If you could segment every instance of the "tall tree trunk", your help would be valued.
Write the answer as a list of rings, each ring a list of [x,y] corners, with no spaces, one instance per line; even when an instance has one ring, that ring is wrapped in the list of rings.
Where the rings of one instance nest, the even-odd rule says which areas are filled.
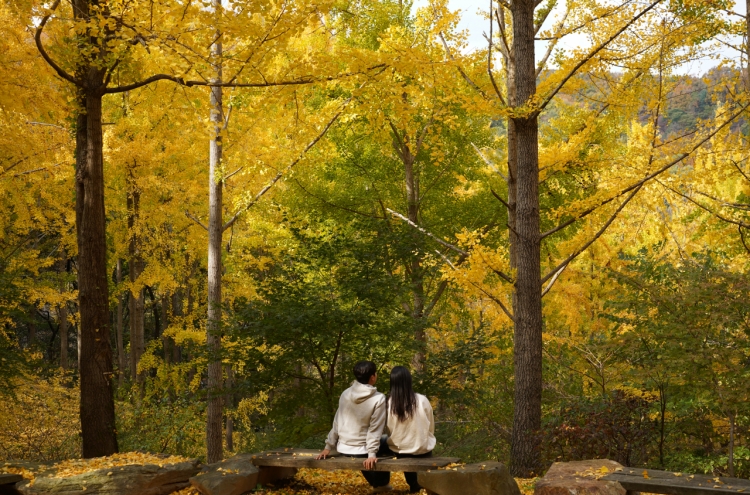
[[[172,295],[172,316],[177,317],[183,316],[182,305],[182,289],[178,288]],[[171,338],[172,342],[172,346],[171,350],[172,352],[171,363],[177,363],[181,362],[181,348]]]
[[[164,333],[169,326],[171,318],[171,298],[169,292],[163,291],[161,298],[162,329],[161,336],[165,363],[169,364],[172,356],[171,349],[171,339],[167,336]]]
[[[230,365],[226,365],[226,385],[225,406],[225,410],[227,411],[226,420],[226,429],[225,433],[226,443],[226,449],[230,452],[234,451],[233,438],[233,417],[228,411],[233,408],[233,380],[234,378],[233,371]]]
[[[67,303],[64,303],[58,307],[58,312],[60,339],[61,344],[60,351],[60,365],[64,372],[68,370],[68,331],[69,327],[68,318]]]
[[[124,294],[121,292],[118,298],[116,327],[116,332],[118,359],[118,380],[119,386],[123,386],[125,375],[125,362],[123,336],[124,306]],[[116,281],[119,288],[122,283],[122,259],[118,259],[116,270]]]
[[[32,321],[30,321],[27,326],[28,330],[28,347],[31,348],[34,344],[36,340],[36,324]],[[36,307],[32,307],[31,312],[32,319],[36,311]]]
[[[127,194],[128,226],[130,238],[128,247],[129,251],[129,279],[132,285],[136,282],[143,270],[143,265],[140,255],[140,237],[137,230],[141,227],[138,224],[140,209],[140,192],[135,181],[134,165],[127,171]],[[138,372],[138,364],[145,349],[145,339],[144,324],[145,316],[144,289],[134,291],[131,289],[129,314],[130,334],[130,344],[131,350],[130,357],[131,379],[139,384],[143,383],[143,374]]]
[[[101,109],[102,105],[102,94],[99,88],[103,77],[101,70],[92,67],[87,70],[88,89],[83,99],[85,112],[79,113],[77,124],[76,212],[78,251],[78,278],[80,322],[80,411],[83,451],[83,458],[111,455],[118,450],[115,426],[115,417],[112,378],[113,369],[110,342],[108,287],[106,259],[106,239]],[[88,4],[85,8],[81,15],[88,15]]]
[[[516,157],[517,172],[516,199],[517,265],[515,322],[514,329],[514,410],[511,449],[512,473],[517,476],[529,477],[540,469],[540,444],[537,434],[541,426],[542,372],[542,324],[540,246],[540,217],[538,187],[539,172],[538,155],[538,128],[537,113],[532,110],[513,118],[513,126],[516,138]],[[534,0],[517,0],[512,3],[511,9],[513,16],[513,56],[515,63],[516,107],[526,104],[536,91],[534,44]]]
[[[222,87],[212,87],[210,98],[210,120],[213,125],[210,147],[208,247],[208,291],[207,346],[209,354],[208,371],[207,425],[206,429],[207,459],[209,463],[217,462],[223,458],[222,423],[222,363],[219,355],[221,348],[222,298],[221,298],[223,210],[222,140],[221,133],[223,125]],[[218,83],[222,82],[222,45],[220,41],[220,31],[216,30],[216,41],[211,47],[214,75],[213,82]],[[222,5],[220,0],[212,0],[212,5],[215,10],[217,19],[221,18]]]
[[[414,335],[417,350],[412,359],[412,369],[417,372],[423,371],[424,367],[426,338],[423,319],[425,303],[424,284],[423,255],[420,249],[415,249],[409,272],[412,295],[411,316],[415,326]],[[415,225],[419,225],[419,208],[420,204],[419,187],[419,176],[415,168],[416,156],[413,156],[406,140],[406,133],[404,133],[404,142],[400,143],[402,159],[404,164],[407,199],[407,214],[410,221]]]
[[[734,461],[735,432],[735,425],[736,415],[733,411],[729,416],[730,428],[730,435],[728,449],[728,470],[730,478],[735,476]]]
[[[68,309],[67,302],[63,302],[57,309],[60,338],[60,367],[66,372],[69,366],[68,361],[68,332],[69,328],[68,315]],[[61,279],[59,286],[59,290],[61,294],[67,293],[67,283],[64,279],[67,269],[67,256],[61,248],[62,254],[58,263],[58,272]]]

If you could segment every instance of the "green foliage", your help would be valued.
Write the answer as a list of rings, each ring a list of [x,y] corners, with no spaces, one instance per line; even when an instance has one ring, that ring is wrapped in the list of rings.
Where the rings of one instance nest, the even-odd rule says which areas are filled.
[[[181,455],[188,457],[205,459],[205,403],[188,395],[180,397],[156,396],[139,400],[140,392],[134,387],[130,399],[116,402],[118,443],[121,451],[141,451],[153,453],[165,453]]]
[[[259,300],[235,303],[235,322],[231,329],[231,338],[238,346],[229,345],[230,350],[236,347],[238,354],[231,360],[243,362],[243,373],[251,373],[253,378],[239,387],[246,396],[273,389],[274,395],[266,421],[279,431],[277,436],[286,432],[295,443],[329,427],[338,404],[338,395],[353,380],[351,369],[356,361],[369,358],[380,365],[390,362],[404,362],[409,352],[410,320],[397,310],[398,281],[389,273],[382,257],[374,247],[378,232],[368,231],[366,221],[342,225],[313,216],[302,219],[292,219],[289,224],[290,244],[265,270],[254,273],[259,285]]]

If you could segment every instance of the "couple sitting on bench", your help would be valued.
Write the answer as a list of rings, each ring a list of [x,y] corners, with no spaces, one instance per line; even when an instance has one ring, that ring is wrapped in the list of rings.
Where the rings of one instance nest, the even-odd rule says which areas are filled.
[[[354,367],[355,381],[341,395],[331,430],[327,438],[325,448],[317,458],[324,459],[333,451],[353,457],[365,458],[363,475],[373,488],[372,493],[379,493],[392,490],[389,471],[369,471],[376,465],[378,456],[413,457],[431,457],[435,444],[433,411],[430,403],[426,397],[413,391],[411,374],[407,368],[400,366],[394,367],[390,375],[390,391],[386,397],[374,387],[377,377],[375,364],[369,361],[360,361]],[[418,492],[421,488],[417,481],[417,472],[406,472],[405,477],[412,494]],[[382,436],[385,431],[387,440]]]

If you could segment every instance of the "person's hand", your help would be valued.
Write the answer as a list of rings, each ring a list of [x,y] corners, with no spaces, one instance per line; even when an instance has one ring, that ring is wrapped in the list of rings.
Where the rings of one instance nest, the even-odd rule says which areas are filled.
[[[316,460],[325,459],[330,454],[330,450],[326,449],[324,449],[316,458]]]
[[[368,457],[363,463],[364,466],[366,470],[370,470],[374,468],[378,460],[377,457]]]

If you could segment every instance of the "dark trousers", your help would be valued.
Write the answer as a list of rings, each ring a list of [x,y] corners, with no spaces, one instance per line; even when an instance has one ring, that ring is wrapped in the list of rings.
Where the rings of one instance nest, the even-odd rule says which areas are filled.
[[[378,487],[387,485],[390,481],[390,472],[384,471],[361,471],[364,477],[372,487]],[[425,458],[432,457],[432,452],[417,455],[411,454],[406,454],[394,453],[388,446],[386,438],[381,438],[380,447],[377,453],[378,457],[417,458]],[[404,475],[407,483],[410,489],[410,493],[416,493],[422,488],[418,483],[416,472],[405,472]],[[366,454],[351,457],[367,458]]]

